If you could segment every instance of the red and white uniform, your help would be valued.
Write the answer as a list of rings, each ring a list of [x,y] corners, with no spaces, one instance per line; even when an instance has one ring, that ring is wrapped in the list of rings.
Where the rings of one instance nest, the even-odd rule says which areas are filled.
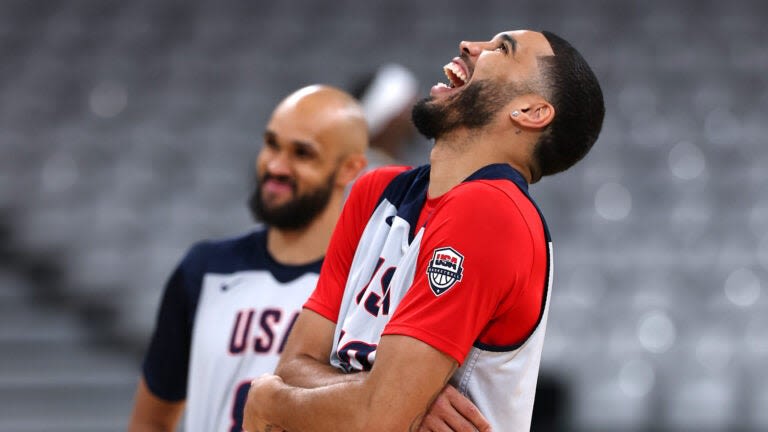
[[[485,166],[441,197],[426,199],[430,166],[408,170],[403,167],[388,167],[368,173],[355,183],[332,238],[317,288],[304,306],[337,323],[330,364],[350,372],[370,369],[375,361],[376,347],[383,334],[407,335],[424,342],[455,359],[461,365],[450,381],[474,402],[496,430],[529,430],[547,315],[551,277],[551,244],[544,220],[527,192],[527,184],[519,173],[505,163]]]

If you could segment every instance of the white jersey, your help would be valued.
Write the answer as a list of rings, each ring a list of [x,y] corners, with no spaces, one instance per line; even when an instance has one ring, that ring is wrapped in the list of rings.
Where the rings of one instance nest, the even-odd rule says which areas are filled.
[[[171,401],[186,400],[185,431],[190,432],[241,432],[242,412],[251,380],[265,373],[273,372],[290,331],[304,302],[316,285],[321,261],[299,266],[280,265],[270,257],[266,248],[266,231],[261,230],[237,239],[198,244],[187,254],[168,282],[151,344],[144,363],[144,376],[151,391],[159,397]]]
[[[499,164],[484,167],[447,193],[433,200],[426,200],[429,166],[406,171],[402,168],[387,168],[367,174],[356,182],[333,237],[317,289],[304,306],[337,323],[330,362],[347,372],[369,370],[375,361],[377,345],[383,335],[393,334],[413,337],[454,358],[460,367],[451,378],[451,383],[471,399],[497,431],[529,431],[548,309],[551,275],[551,243],[542,216],[529,196],[524,178],[508,165]]]

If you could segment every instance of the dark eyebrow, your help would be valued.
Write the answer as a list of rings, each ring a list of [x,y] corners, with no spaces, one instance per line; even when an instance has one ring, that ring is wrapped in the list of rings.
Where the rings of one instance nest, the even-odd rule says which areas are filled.
[[[277,135],[274,131],[267,129],[268,130],[265,130],[263,137],[265,145],[266,144],[270,142],[276,143],[277,139]]]
[[[314,143],[298,140],[293,140],[288,143],[295,147],[303,149],[318,155],[320,151]],[[277,142],[279,138],[277,133],[271,130],[267,129],[264,133],[264,137],[265,141],[271,140]]]
[[[517,41],[513,38],[507,34],[506,33],[501,35],[500,34],[501,40],[502,39],[510,44],[512,50],[513,56],[516,52],[517,46]]]
[[[302,148],[307,151],[309,151],[315,154],[319,154],[319,150],[313,143],[298,140],[294,140],[290,142],[294,146],[298,148]]]

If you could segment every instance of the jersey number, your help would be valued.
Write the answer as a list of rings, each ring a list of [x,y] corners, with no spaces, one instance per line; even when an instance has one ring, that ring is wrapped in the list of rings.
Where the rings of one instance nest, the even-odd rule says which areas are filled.
[[[383,315],[389,315],[390,301],[390,283],[397,267],[389,267],[381,274],[381,288],[382,296],[376,293],[368,290],[371,283],[378,273],[379,270],[384,262],[384,258],[379,258],[372,275],[369,281],[356,297],[356,303],[359,304],[362,300],[366,292],[369,292],[364,301],[364,307],[373,317],[378,317],[380,313]]]
[[[369,371],[372,367],[373,359],[369,356],[376,350],[377,346],[376,344],[370,344],[359,341],[352,341],[347,343],[337,351],[339,358],[345,365],[350,365],[353,369]]]
[[[235,390],[231,415],[232,423],[229,432],[242,432],[242,427],[244,408],[250,388],[251,382],[250,380],[241,382]]]

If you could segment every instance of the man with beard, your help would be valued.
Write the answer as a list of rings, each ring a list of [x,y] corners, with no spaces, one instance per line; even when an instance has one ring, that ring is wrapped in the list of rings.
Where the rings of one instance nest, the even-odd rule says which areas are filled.
[[[303,303],[314,288],[332,231],[341,211],[345,188],[366,166],[367,128],[362,109],[352,97],[335,88],[312,86],[295,91],[277,106],[266,128],[263,146],[256,160],[256,180],[249,206],[255,218],[266,225],[241,237],[220,241],[201,242],[191,248],[167,282],[155,329],[143,366],[143,375],[138,387],[129,431],[174,431],[186,403],[186,431],[240,431],[242,410],[251,379],[264,373],[273,371],[288,334]]]
[[[529,431],[548,308],[552,268],[551,243],[545,221],[528,193],[528,184],[571,167],[587,153],[599,136],[604,114],[603,96],[597,79],[584,59],[568,42],[549,32],[513,31],[498,34],[488,42],[461,42],[460,55],[443,68],[450,82],[433,86],[429,98],[415,105],[412,116],[417,129],[435,141],[428,165],[410,170],[386,167],[363,176],[354,186],[333,235],[317,287],[299,317],[274,375],[265,375],[253,381],[246,404],[244,429],[250,432],[277,431],[428,431],[471,430],[461,417],[441,423],[426,415],[438,405],[431,403],[449,382],[473,401],[496,431]],[[369,371],[364,374],[339,374],[338,369],[348,372]],[[328,385],[314,385],[323,377]],[[327,367],[328,357],[335,369]]]
[[[174,431],[183,408],[187,406],[185,431],[239,431],[246,397],[252,379],[264,373],[273,371],[302,305],[315,287],[323,258],[342,206],[346,188],[366,166],[367,128],[362,109],[352,97],[343,91],[325,86],[309,86],[294,92],[277,106],[266,128],[263,145],[256,161],[256,182],[248,203],[253,216],[265,225],[241,237],[220,241],[200,242],[189,251],[171,276],[166,286],[155,329],[145,360],[129,431]],[[475,406],[450,388],[441,398],[433,417],[467,416],[482,425]]]

